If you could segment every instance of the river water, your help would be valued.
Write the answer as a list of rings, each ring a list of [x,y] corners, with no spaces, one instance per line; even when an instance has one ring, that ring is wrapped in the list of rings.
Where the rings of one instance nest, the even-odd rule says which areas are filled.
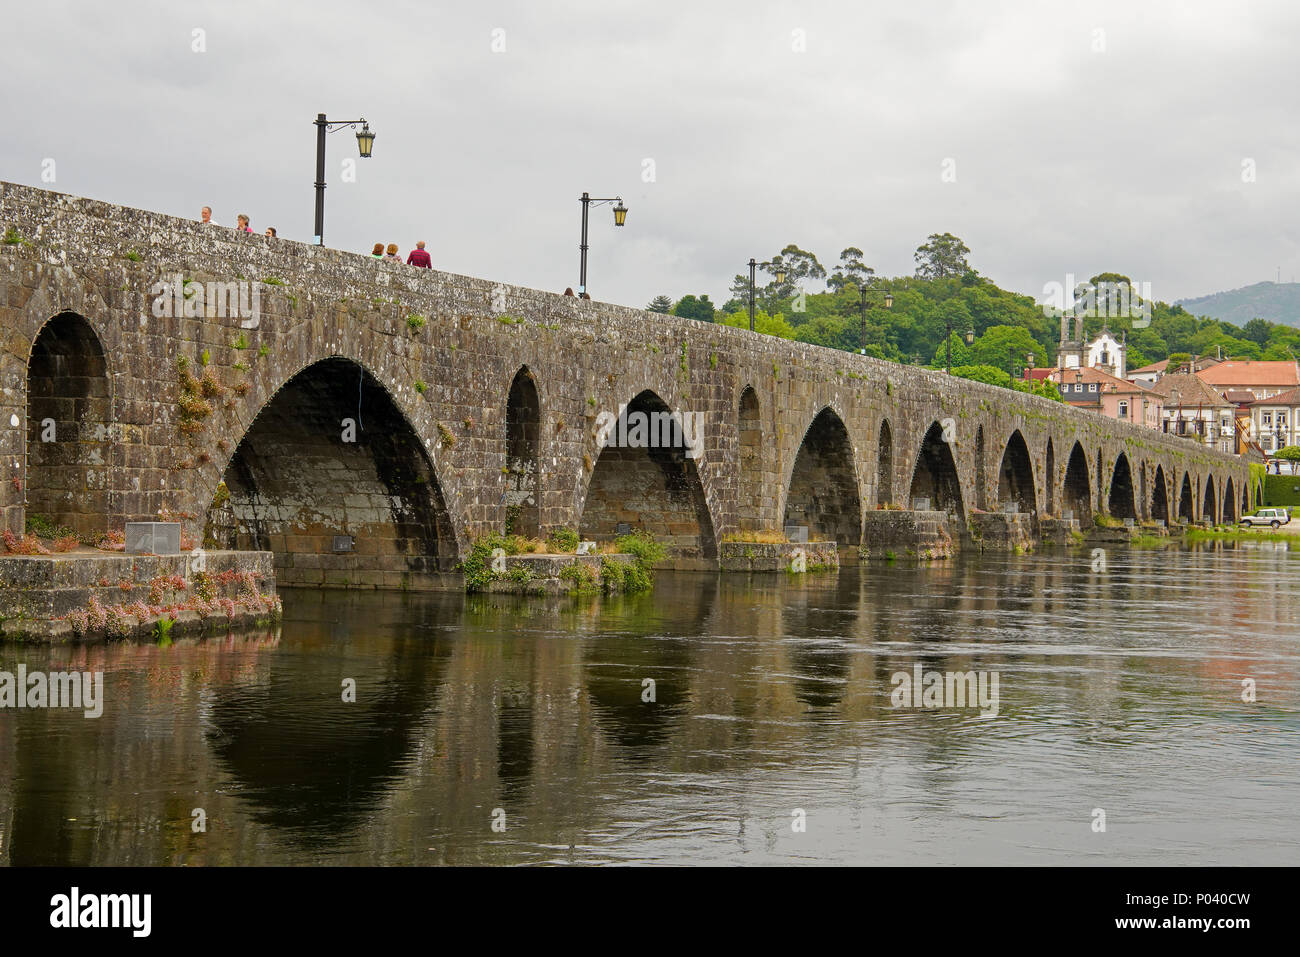
[[[0,710],[0,862],[11,864],[189,864],[860,863],[1300,864],[1300,770],[1300,555],[1279,542],[1242,546],[1110,551],[1103,566],[1088,549],[964,557],[928,567],[878,564],[799,579],[661,574],[654,594],[622,599],[286,592],[283,624],[264,633],[200,640],[62,647],[0,646],[0,670],[104,671],[104,714],[92,720],[75,710]],[[997,672],[997,710],[893,705],[894,675],[935,672]],[[1244,680],[1254,681],[1254,702],[1243,701]]]

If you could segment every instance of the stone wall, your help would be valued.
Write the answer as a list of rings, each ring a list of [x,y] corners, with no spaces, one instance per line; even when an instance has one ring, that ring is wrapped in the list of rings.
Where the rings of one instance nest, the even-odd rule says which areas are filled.
[[[73,553],[49,556],[0,556],[0,580],[5,586],[0,592],[0,635],[12,639],[65,640],[75,637],[67,618],[74,613],[87,611],[93,601],[105,608],[143,606],[150,608],[192,603],[194,599],[241,601],[250,585],[259,596],[275,596],[276,586],[271,553],[208,551],[200,571],[191,555],[159,556]],[[263,608],[236,608],[236,614],[254,618],[267,613]],[[228,619],[230,612],[216,608],[204,609],[201,616]],[[183,588],[160,582],[155,593],[152,586],[159,579],[180,579]],[[137,618],[135,625],[151,625],[158,615]],[[200,588],[200,574],[206,578]]]
[[[851,549],[875,503],[910,504],[914,494],[951,494],[955,501],[935,504],[962,517],[974,502],[998,509],[1000,491],[1033,501],[1042,518],[1072,502],[1078,516],[1109,511],[1128,495],[1139,520],[1151,512],[1157,467],[1171,504],[1186,479],[1192,516],[1200,519],[1208,489],[1245,488],[1245,464],[1176,438],[1032,396],[923,370],[729,328],[318,248],[11,184],[0,184],[0,232],[12,227],[23,241],[0,245],[0,505],[6,527],[21,529],[27,511],[55,510],[54,490],[84,494],[109,525],[156,517],[161,508],[184,515],[189,534],[201,535],[220,482],[229,480],[241,545],[276,535],[285,573],[336,533],[381,542],[401,574],[445,569],[486,531],[502,530],[524,495],[538,532],[596,524],[604,537],[611,513],[672,542],[683,559],[717,563],[716,543],[730,532],[779,529],[796,510]],[[104,368],[60,389],[107,399],[107,414],[89,402],[62,434],[99,443],[62,453],[40,448],[31,421],[41,410],[41,362],[28,363],[59,338],[49,324],[70,313],[83,317],[104,355]],[[602,449],[598,441],[599,416],[637,403],[699,417],[700,454]],[[259,292],[258,318],[155,314],[161,280],[178,280],[184,291],[209,283],[247,283]],[[344,449],[336,417],[384,423],[394,445]],[[537,392],[523,412],[537,424],[512,427],[509,396],[521,372]],[[207,414],[182,392],[181,358],[197,380],[208,373]],[[268,441],[281,449],[282,464],[258,472],[249,462]],[[344,416],[344,384],[363,385],[357,413]],[[663,485],[625,496],[610,489],[636,487],[654,468]],[[1111,493],[1121,456],[1131,478],[1115,502]],[[1023,440],[1025,457],[1004,470],[1005,450]],[[414,464],[389,489],[393,456]],[[365,489],[352,501],[329,486],[355,483]],[[520,462],[536,462],[535,480],[519,483]],[[59,454],[76,463],[75,482],[59,471]],[[1029,468],[1032,493],[1017,480],[1018,468]],[[238,485],[247,465],[256,486]],[[344,373],[323,375],[327,359]]]

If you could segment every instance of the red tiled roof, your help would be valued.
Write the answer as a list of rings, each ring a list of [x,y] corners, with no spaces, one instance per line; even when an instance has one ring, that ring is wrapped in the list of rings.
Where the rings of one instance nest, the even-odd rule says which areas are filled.
[[[1264,399],[1255,400],[1250,404],[1258,406],[1295,406],[1300,405],[1300,387],[1298,387]]]
[[[1164,372],[1168,364],[1168,360],[1165,359],[1137,369],[1129,370],[1129,376],[1137,373],[1156,372]]]
[[[1300,368],[1294,360],[1228,360],[1198,371],[1196,375],[1208,384],[1222,387],[1233,386],[1264,386],[1287,387],[1300,386]]]
[[[1221,394],[1206,383],[1200,376],[1187,373],[1176,373],[1164,376],[1156,382],[1150,391],[1161,396],[1167,400],[1171,399],[1175,389],[1179,393],[1178,404],[1184,407],[1191,406],[1227,407],[1231,405]]]

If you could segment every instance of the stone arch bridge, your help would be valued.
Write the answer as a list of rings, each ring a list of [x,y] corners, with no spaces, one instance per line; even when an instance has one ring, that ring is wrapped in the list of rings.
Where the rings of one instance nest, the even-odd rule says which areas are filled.
[[[4,526],[20,532],[28,513],[41,513],[86,535],[164,513],[181,518],[190,536],[275,551],[280,582],[416,587],[438,583],[479,535],[508,528],[533,535],[564,527],[601,540],[626,523],[668,542],[680,567],[716,567],[721,541],[798,523],[853,556],[870,536],[870,512],[914,507],[923,498],[963,529],[974,517],[1014,508],[1038,524],[1070,513],[1086,527],[1095,517],[1232,520],[1247,506],[1247,466],[1234,457],[1050,401],[933,372],[684,319],[382,261],[11,184],[0,185],[0,466]],[[674,414],[690,434],[641,447],[601,447],[599,423],[620,412],[661,424]],[[336,535],[354,536],[353,551],[335,552]]]

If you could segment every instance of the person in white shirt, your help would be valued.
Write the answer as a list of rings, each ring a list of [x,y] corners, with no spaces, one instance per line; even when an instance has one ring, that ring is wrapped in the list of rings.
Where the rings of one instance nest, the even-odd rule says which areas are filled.
[[[201,211],[201,220],[204,224],[215,225],[221,225],[212,219],[211,218],[211,208],[207,206],[204,206]]]

